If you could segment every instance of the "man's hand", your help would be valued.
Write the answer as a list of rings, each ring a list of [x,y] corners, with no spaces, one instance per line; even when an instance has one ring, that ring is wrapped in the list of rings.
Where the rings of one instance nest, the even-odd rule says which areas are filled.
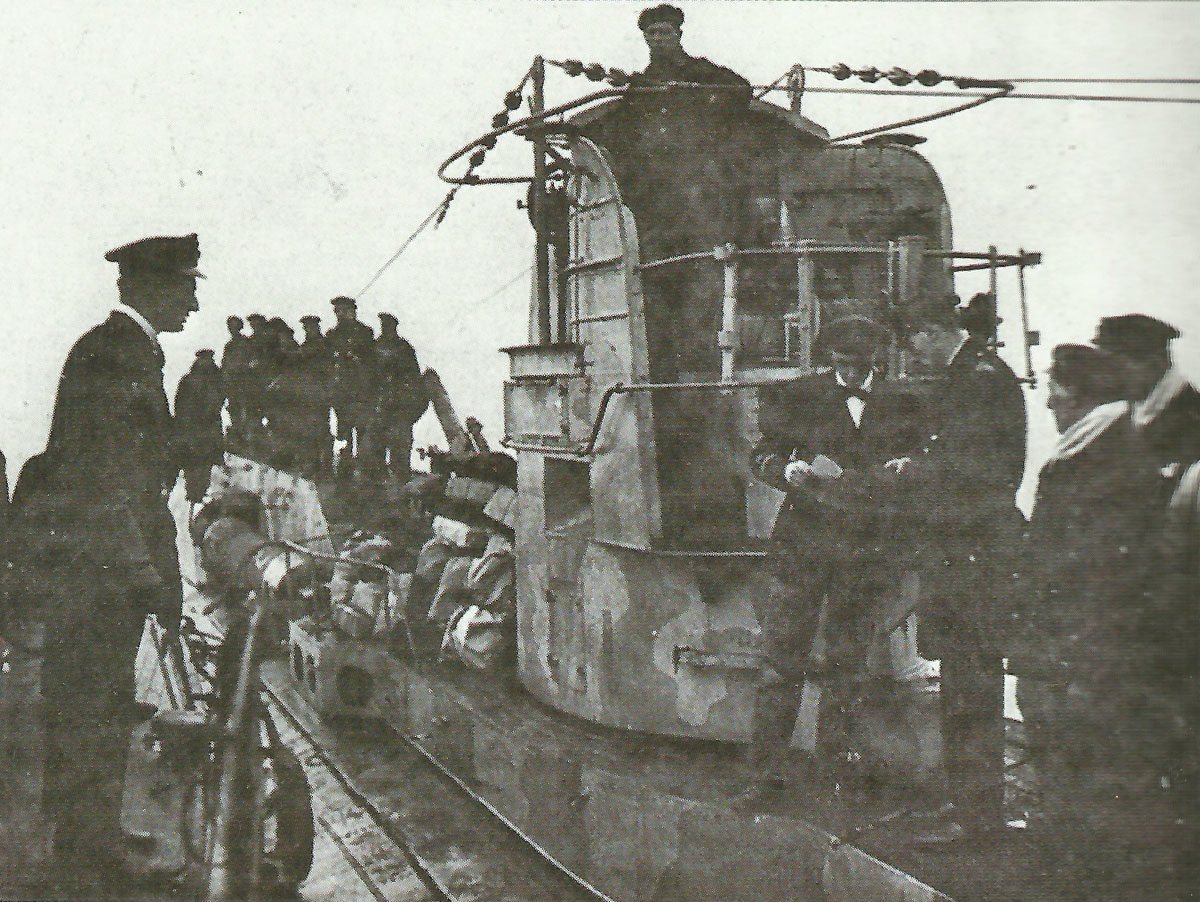
[[[813,471],[812,467],[807,463],[801,460],[797,460],[788,463],[785,467],[784,472],[785,481],[790,485],[794,487],[801,487]]]

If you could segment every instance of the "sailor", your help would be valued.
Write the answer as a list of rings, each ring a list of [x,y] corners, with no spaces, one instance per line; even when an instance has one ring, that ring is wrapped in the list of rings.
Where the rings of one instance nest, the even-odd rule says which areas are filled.
[[[331,392],[332,368],[325,337],[322,333],[320,316],[309,314],[300,319],[304,335],[300,347],[300,358],[304,364],[313,393],[311,400],[310,421],[314,428],[306,443],[315,459],[318,474],[328,471],[332,468],[332,439],[329,426],[329,413],[331,406]]]
[[[330,300],[338,322],[324,337],[330,357],[333,374],[332,400],[338,426],[338,437],[348,443],[347,453],[356,456],[362,452],[366,435],[366,425],[374,404],[373,390],[368,386],[375,335],[371,328],[357,319],[357,303],[352,297],[339,296]]]
[[[817,753],[821,766],[843,760],[850,750],[844,714],[862,689],[868,646],[877,635],[889,633],[908,612],[879,623],[877,604],[906,567],[895,527],[912,483],[906,469],[923,451],[926,437],[923,409],[914,395],[883,383],[877,368],[888,332],[867,317],[854,316],[829,322],[819,334],[819,345],[832,366],[828,371],[762,392],[760,423],[764,436],[753,457],[759,477],[788,493],[772,535],[775,588],[759,613],[763,645],[771,670],[756,703],[752,755],[761,769],[756,795],[783,788],[788,767],[788,749],[805,679],[825,685],[829,696],[823,703]]]
[[[1033,584],[1019,595],[1010,665],[1017,677],[1017,700],[1024,719],[1027,752],[1039,784],[1041,804],[1028,825],[1044,857],[1040,898],[1176,898],[1160,891],[1171,867],[1171,816],[1161,772],[1154,762],[1162,737],[1147,727],[1145,702],[1155,694],[1142,669],[1148,557],[1146,551],[1158,473],[1135,431],[1123,393],[1121,367],[1115,356],[1095,347],[1067,344],[1054,348],[1046,398],[1061,436],[1041,471],[1029,529],[1028,562]]]
[[[1175,327],[1145,314],[1129,314],[1100,320],[1093,342],[1096,346],[1117,355],[1124,363],[1126,375],[1124,396],[1131,402],[1133,423],[1142,434],[1163,473],[1173,485],[1188,465],[1200,458],[1200,393],[1173,363],[1170,345],[1181,334]]]
[[[921,326],[912,343],[934,381],[929,450],[916,465],[924,469],[926,502],[918,507],[924,527],[920,576],[921,651],[941,661],[940,699],[942,708],[943,754],[948,784],[937,819],[912,828],[909,838],[918,843],[930,844],[997,829],[1003,825],[1003,671],[1000,632],[1009,611],[1024,522],[1014,499],[1025,467],[1026,411],[1020,382],[992,345],[996,324],[994,299],[988,294],[976,294],[965,308],[948,308],[946,314],[959,314],[959,324],[948,316]]]
[[[650,62],[644,70],[633,77],[632,84],[640,88],[650,84],[663,84],[671,82],[731,86],[741,90],[728,92],[730,103],[739,103],[743,107],[749,102],[751,89],[748,81],[728,68],[715,64],[705,58],[689,56],[682,48],[682,28],[685,16],[681,8],[668,4],[660,4],[641,11],[637,21],[650,53]]]
[[[311,359],[318,357],[324,352],[324,337],[322,333],[321,321],[319,316],[312,314],[301,317],[300,321],[304,334],[301,344],[301,350],[306,358]]]
[[[429,405],[429,398],[415,351],[409,342],[397,334],[398,320],[392,313],[379,313],[381,332],[375,343],[375,382],[377,390],[372,444],[376,446],[377,465],[387,462],[389,471],[404,483],[410,476],[413,426]]]
[[[230,422],[228,439],[231,447],[245,442],[248,415],[247,398],[247,377],[250,363],[251,347],[249,338],[243,334],[244,322],[240,316],[229,316],[226,321],[229,337],[224,347],[220,364],[227,399]]]
[[[266,375],[270,367],[269,358],[273,355],[276,342],[271,335],[271,329],[267,317],[259,313],[252,313],[247,318],[251,333],[247,340],[248,350],[243,380],[246,415],[246,427],[243,442],[243,453],[253,454],[257,453],[263,437],[263,420],[265,416],[266,387],[269,380]]]
[[[142,715],[134,704],[134,664],[146,615],[154,612],[167,630],[179,628],[181,588],[173,520],[166,499],[180,469],[172,453],[173,426],[163,383],[163,354],[158,335],[181,331],[190,313],[197,310],[198,240],[192,236],[144,238],[111,251],[104,258],[119,265],[119,302],[108,319],[88,332],[72,347],[62,371],[46,450],[28,463],[18,485],[11,559],[27,615],[46,623],[42,686],[48,741],[45,805],[56,823],[56,852],[90,866],[121,870],[131,843],[145,854],[148,837],[123,835],[120,822],[122,787],[131,728]]]
[[[279,345],[275,363],[276,373],[269,386],[268,419],[274,465],[297,472],[306,478],[315,478],[322,473],[323,451],[330,450],[328,387],[328,370],[321,356],[314,357],[312,348],[307,354],[296,342],[290,328],[281,319],[274,327]]]
[[[187,498],[194,503],[202,500],[208,488],[212,466],[219,464],[222,459],[222,436],[220,412],[225,399],[225,393],[221,370],[216,363],[214,351],[210,349],[197,350],[191,369],[181,379],[175,397],[176,450],[180,465],[184,472]]]

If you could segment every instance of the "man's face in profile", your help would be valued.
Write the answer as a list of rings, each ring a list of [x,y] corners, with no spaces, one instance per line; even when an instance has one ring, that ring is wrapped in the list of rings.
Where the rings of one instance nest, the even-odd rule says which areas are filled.
[[[652,58],[661,57],[669,58],[676,57],[682,54],[681,39],[681,29],[667,22],[658,22],[650,25],[643,30],[643,35],[648,47]]]

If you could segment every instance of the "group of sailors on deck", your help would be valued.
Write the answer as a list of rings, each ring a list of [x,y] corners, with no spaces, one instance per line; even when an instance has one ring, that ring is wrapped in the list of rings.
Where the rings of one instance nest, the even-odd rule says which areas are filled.
[[[339,474],[377,479],[390,474],[401,482],[409,478],[413,425],[429,406],[429,397],[413,346],[398,334],[398,318],[390,312],[379,313],[380,335],[357,319],[357,301],[345,296],[331,300],[337,322],[323,335],[319,315],[302,316],[303,338],[298,344],[291,326],[281,318],[252,313],[245,321],[236,315],[227,318],[229,336],[218,367],[212,349],[198,350],[191,370],[181,381],[176,395],[175,416],[179,448],[192,499],[199,501],[208,485],[208,473],[226,449],[316,479],[333,473],[335,443],[330,427],[332,411],[344,451],[337,460]],[[228,427],[222,436],[221,408],[227,409]],[[250,335],[242,334],[248,320]]]

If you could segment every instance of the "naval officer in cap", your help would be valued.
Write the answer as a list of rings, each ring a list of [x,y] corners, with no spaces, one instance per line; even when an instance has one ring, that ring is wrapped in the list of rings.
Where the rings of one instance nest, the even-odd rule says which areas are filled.
[[[325,334],[325,345],[331,361],[333,373],[333,406],[337,420],[338,437],[348,442],[347,453],[357,457],[366,447],[366,430],[373,406],[372,392],[368,384],[374,349],[374,334],[371,328],[357,319],[357,303],[352,297],[340,296],[330,300],[338,322]]]
[[[60,378],[46,450],[27,463],[18,485],[11,554],[13,597],[23,618],[46,624],[42,688],[48,734],[44,802],[54,823],[57,854],[124,875],[130,850],[145,852],[148,838],[124,835],[120,823],[122,788],[130,730],[140,717],[134,698],[134,664],[146,615],[154,612],[169,631],[178,628],[182,595],[174,524],[166,498],[180,471],[172,450],[173,426],[163,383],[163,354],[158,335],[181,331],[189,315],[197,310],[198,240],[194,235],[143,239],[110,251],[104,258],[119,265],[119,301],[107,319],[84,334],[69,352]]]

